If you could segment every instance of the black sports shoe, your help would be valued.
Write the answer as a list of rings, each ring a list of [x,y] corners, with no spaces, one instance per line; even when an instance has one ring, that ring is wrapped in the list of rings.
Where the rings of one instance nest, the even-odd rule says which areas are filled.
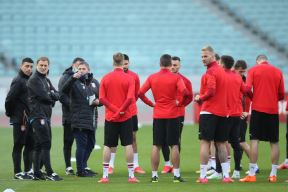
[[[64,180],[55,173],[50,174],[52,175],[47,175],[46,178],[46,180],[57,181],[59,181]]]
[[[151,178],[151,182],[154,183],[158,183],[158,178],[159,177],[155,176]]]
[[[76,175],[79,177],[95,177],[95,174],[93,174],[85,170],[86,171],[81,172],[77,172]]]
[[[85,171],[90,174],[93,174],[94,176],[98,174],[98,173],[93,171],[89,168],[85,168]]]
[[[173,181],[174,183],[185,182],[185,181],[181,176],[177,177],[175,175]]]
[[[43,173],[41,172],[37,173],[34,173],[33,178],[33,180],[46,180],[46,179]]]
[[[66,168],[66,172],[65,170],[66,175],[75,175],[74,170],[73,171],[72,167],[70,167]]]
[[[14,176],[14,180],[15,179],[23,180],[25,178],[23,178],[25,174],[22,172],[18,172],[20,173],[16,173]]]

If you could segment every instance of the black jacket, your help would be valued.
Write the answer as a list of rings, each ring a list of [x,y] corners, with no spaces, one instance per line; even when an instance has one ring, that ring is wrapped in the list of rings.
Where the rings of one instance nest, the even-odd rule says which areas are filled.
[[[99,98],[99,82],[95,79],[93,79],[93,75],[91,74],[88,79],[83,79],[84,76],[80,77],[82,78],[76,79],[71,76],[68,79],[64,84],[63,87],[62,91],[67,94],[69,94],[71,100],[70,104],[71,114],[71,126],[74,130],[75,128],[82,129],[95,130],[97,126],[97,117],[98,119],[97,107],[94,105],[89,105],[89,97],[95,95],[95,98]]]
[[[24,125],[25,123],[26,115],[29,115],[28,98],[27,82],[29,78],[30,77],[26,75],[20,70],[18,74],[13,80],[11,84],[10,89],[8,93],[5,101],[5,105],[6,115],[11,118],[10,119],[10,124],[17,123]]]
[[[74,73],[72,69],[72,67],[68,67],[63,73],[60,79],[58,84],[58,88],[60,99],[59,99],[62,105],[62,124],[69,123],[70,125],[71,121],[70,103],[70,99],[69,94],[66,93],[62,91],[64,83],[68,80],[68,78],[72,76]]]
[[[28,97],[30,112],[30,119],[35,119],[39,118],[43,119],[50,120],[52,113],[52,108],[55,103],[55,101],[59,100],[59,95],[55,90],[50,81],[46,76],[37,71],[29,78],[27,86],[28,86]]]

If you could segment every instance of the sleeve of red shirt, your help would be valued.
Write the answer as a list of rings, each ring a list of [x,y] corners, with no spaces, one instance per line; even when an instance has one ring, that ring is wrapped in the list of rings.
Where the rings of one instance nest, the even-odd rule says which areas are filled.
[[[286,111],[288,111],[288,97],[287,95],[286,102]]]
[[[207,73],[206,76],[207,74],[207,90],[204,94],[200,96],[200,100],[203,101],[207,100],[213,96],[215,95],[216,89],[216,79],[214,75],[212,74]]]
[[[100,88],[99,99],[100,103],[101,103],[110,110],[116,113],[118,110],[118,108],[109,102],[106,97],[106,92],[104,83],[103,81],[105,80],[102,80],[100,84]]]
[[[140,89],[139,93],[138,95],[141,100],[146,104],[152,107],[154,107],[154,106],[153,102],[146,97],[145,94],[151,87],[149,77],[145,82]]]
[[[284,99],[285,97],[284,84],[283,75],[281,75],[281,80],[279,84],[278,95],[278,99],[279,101]]]
[[[138,95],[140,88],[140,80],[138,75],[136,75],[135,88],[135,98],[136,102],[138,99]]]
[[[185,107],[191,103],[193,99],[193,95],[192,84],[188,79],[187,81],[186,79],[185,84],[188,94],[183,100],[182,104],[184,105],[182,106],[186,106]]]
[[[135,83],[133,79],[131,78],[130,77],[129,83],[129,87],[126,99],[122,105],[119,110],[119,112],[125,112],[128,108],[130,105],[132,101],[135,96]]]
[[[249,96],[249,99],[252,99],[253,95],[252,90],[251,92],[251,88],[250,88],[242,81],[241,87],[240,90],[246,97],[247,95],[247,99]]]

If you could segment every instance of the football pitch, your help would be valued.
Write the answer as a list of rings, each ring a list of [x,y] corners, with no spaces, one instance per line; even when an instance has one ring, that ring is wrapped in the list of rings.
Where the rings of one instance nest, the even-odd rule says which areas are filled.
[[[142,175],[136,174],[141,183],[131,184],[127,182],[127,168],[124,155],[124,151],[121,146],[116,155],[114,174],[110,176],[110,184],[101,184],[97,182],[102,175],[102,149],[93,151],[88,164],[90,168],[99,173],[95,178],[79,178],[75,176],[65,176],[65,170],[64,159],[62,151],[63,145],[63,130],[59,127],[53,128],[53,134],[51,155],[52,167],[64,180],[59,182],[47,181],[27,181],[13,180],[13,169],[11,153],[12,151],[12,128],[0,128],[0,188],[1,192],[7,188],[11,188],[17,192],[94,192],[98,191],[105,192],[126,192],[130,191],[137,192],[149,191],[158,192],[194,191],[209,192],[223,191],[236,192],[288,192],[288,183],[283,182],[288,178],[288,170],[282,170],[278,171],[278,179],[277,183],[270,183],[266,180],[269,175],[271,167],[270,160],[270,147],[268,143],[260,143],[260,147],[258,164],[261,170],[257,177],[257,183],[240,183],[238,180],[233,183],[224,184],[219,180],[210,180],[208,184],[199,184],[195,182],[199,175],[194,172],[199,169],[199,142],[197,138],[198,132],[198,126],[185,125],[182,135],[181,168],[181,175],[188,182],[182,183],[172,183],[173,174],[161,174],[160,172],[163,166],[163,160],[162,155],[159,170],[159,183],[150,183],[151,175],[150,157],[152,142],[152,131],[151,126],[143,126],[138,132],[138,140],[139,162],[146,173]],[[281,152],[280,163],[285,159],[285,126],[283,123],[280,128],[280,148]],[[97,137],[96,141],[103,149],[103,127],[99,127],[96,133]],[[243,169],[241,172],[241,178],[246,174],[244,172],[248,169],[248,159],[244,154],[242,164]],[[77,169],[74,161],[72,165],[75,171]],[[232,158],[231,168],[234,169],[234,162]],[[75,145],[72,154],[75,155]]]

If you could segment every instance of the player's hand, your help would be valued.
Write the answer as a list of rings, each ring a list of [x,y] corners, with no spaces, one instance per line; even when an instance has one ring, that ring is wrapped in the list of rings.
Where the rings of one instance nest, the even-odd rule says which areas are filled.
[[[95,99],[92,104],[95,105],[99,105],[100,103],[99,99]]]
[[[242,120],[248,117],[248,113],[246,112],[242,112],[241,116],[240,117]]]
[[[201,98],[200,100],[200,95],[198,93],[196,96],[195,94],[194,101],[195,102],[197,102],[199,104],[203,103],[202,102]]]
[[[77,72],[73,74],[73,78],[78,79],[80,78],[82,74],[80,73],[82,72],[77,71],[79,72]]]

